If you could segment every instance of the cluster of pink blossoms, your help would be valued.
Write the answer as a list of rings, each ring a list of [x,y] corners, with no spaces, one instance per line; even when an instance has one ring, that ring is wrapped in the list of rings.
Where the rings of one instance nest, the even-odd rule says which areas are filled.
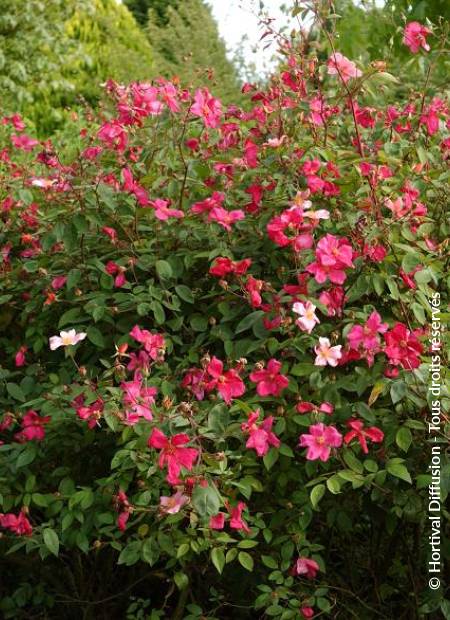
[[[304,209],[311,207],[311,202],[300,193],[298,193],[291,207],[269,221],[267,228],[267,232],[270,239],[275,243],[281,247],[291,246],[295,252],[311,248],[313,244],[313,238],[311,232],[316,224],[317,220],[307,218]]]

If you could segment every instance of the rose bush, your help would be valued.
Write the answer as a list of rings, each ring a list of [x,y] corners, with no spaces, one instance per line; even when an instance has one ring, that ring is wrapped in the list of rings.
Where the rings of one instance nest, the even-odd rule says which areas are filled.
[[[227,618],[411,618],[439,610],[450,618],[444,591],[432,596],[426,591],[428,461],[427,427],[432,396],[426,389],[431,361],[429,325],[438,301],[445,321],[448,256],[446,216],[450,143],[447,99],[426,84],[407,99],[397,100],[397,81],[381,63],[361,67],[338,52],[330,42],[324,63],[307,54],[300,43],[282,43],[285,63],[265,91],[246,83],[247,108],[225,107],[206,88],[190,92],[169,81],[106,86],[109,100],[96,118],[79,116],[77,136],[61,147],[35,140],[19,116],[4,116],[0,157],[1,245],[1,496],[2,600],[3,617],[34,617]],[[403,37],[413,53],[434,55],[430,29],[408,26]],[[448,494],[450,466],[444,465],[442,496]]]

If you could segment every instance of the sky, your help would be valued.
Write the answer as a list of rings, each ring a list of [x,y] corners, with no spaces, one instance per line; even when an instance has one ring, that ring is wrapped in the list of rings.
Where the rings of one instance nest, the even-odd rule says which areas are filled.
[[[247,37],[244,47],[246,60],[254,62],[258,73],[265,71],[271,65],[270,61],[274,49],[263,50],[264,42],[258,43],[261,35],[264,31],[258,22],[259,0],[206,0],[212,9],[213,14],[218,24],[220,34],[231,53],[236,48],[243,37]],[[277,29],[286,25],[294,27],[299,25],[284,14],[280,9],[283,4],[282,0],[264,0],[264,10],[277,20],[272,24]],[[253,49],[257,44],[258,52],[256,54]]]

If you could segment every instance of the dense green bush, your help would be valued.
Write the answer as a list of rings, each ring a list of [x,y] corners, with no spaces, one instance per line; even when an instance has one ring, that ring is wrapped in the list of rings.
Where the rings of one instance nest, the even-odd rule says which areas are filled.
[[[0,155],[1,249],[0,377],[2,406],[0,459],[1,607],[4,618],[312,618],[419,618],[428,613],[450,617],[445,588],[427,590],[429,437],[444,448],[449,432],[443,415],[438,431],[428,434],[432,394],[427,391],[434,324],[448,320],[448,102],[424,83],[412,86],[422,97],[395,101],[396,79],[407,81],[408,73],[393,76],[381,65],[357,66],[330,47],[332,38],[318,50],[329,58],[321,65],[299,45],[283,48],[286,61],[265,92],[245,85],[250,111],[225,107],[204,88],[191,93],[171,83],[107,85],[109,98],[99,118],[80,118],[71,142],[64,149],[30,138],[19,117],[4,117]],[[449,558],[448,513],[442,508],[442,560]],[[442,501],[448,496],[450,468],[442,449]],[[441,338],[442,414],[449,410]],[[434,62],[433,36],[421,30],[432,46],[425,62]]]

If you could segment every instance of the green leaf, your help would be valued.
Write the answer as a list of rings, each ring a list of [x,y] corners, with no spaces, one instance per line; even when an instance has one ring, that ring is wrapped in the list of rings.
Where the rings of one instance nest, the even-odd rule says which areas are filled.
[[[122,550],[117,561],[118,564],[124,564],[127,566],[131,566],[139,561],[141,546],[141,541],[132,541]]]
[[[78,269],[73,269],[69,271],[67,278],[66,284],[66,288],[69,290],[73,289],[77,284],[81,277],[81,271]]]
[[[225,404],[219,403],[213,407],[210,411],[208,415],[208,429],[219,436],[223,436],[229,423],[230,419],[229,411]]]
[[[367,471],[372,473],[376,473],[377,472],[379,468],[377,462],[371,459],[366,459],[364,462],[364,466]]]
[[[335,475],[333,476],[327,480],[326,485],[328,489],[331,493],[336,494],[340,493],[341,488],[339,476]]]
[[[323,484],[319,484],[313,488],[310,494],[310,500],[313,507],[315,509],[317,508],[320,501],[324,495],[325,493],[325,485]]]
[[[97,328],[93,326],[89,326],[87,330],[87,336],[90,341],[94,345],[99,348],[104,348],[105,344],[103,336],[101,332]]]
[[[386,383],[384,380],[380,380],[375,383],[375,384],[373,388],[369,397],[368,402],[369,407],[371,407],[376,401],[385,388]]]
[[[219,573],[220,574],[221,574],[225,565],[225,556],[224,551],[220,548],[216,547],[212,549],[210,554],[212,562]]]
[[[34,461],[37,454],[37,445],[30,442],[25,447],[18,457],[16,462],[16,466],[18,469],[27,465]]]
[[[46,546],[51,553],[57,557],[59,553],[59,539],[58,535],[54,530],[50,528],[43,529],[43,540]]]
[[[403,399],[406,393],[407,389],[406,384],[402,381],[396,381],[391,385],[390,392],[391,397],[393,404],[395,404]]]
[[[142,557],[145,562],[152,566],[156,563],[159,558],[160,552],[159,547],[156,541],[152,537],[145,540],[142,546]]]
[[[411,432],[408,427],[404,426],[397,431],[396,436],[396,442],[399,447],[405,452],[407,452],[412,442],[412,436]]]
[[[389,276],[386,281],[391,294],[391,296],[394,300],[398,300],[400,296],[397,283],[396,282],[392,276]]]
[[[183,557],[190,549],[190,545],[187,543],[183,543],[178,547],[176,557],[178,558],[176,559]]]
[[[243,318],[237,325],[235,329],[235,333],[238,334],[248,329],[253,326],[253,324],[265,314],[263,311],[254,311]]]
[[[165,313],[163,307],[159,301],[153,300],[150,306],[153,312],[156,323],[160,325],[164,323],[165,321]]]
[[[207,488],[197,484],[192,494],[192,504],[197,513],[202,517],[209,517],[215,515],[219,512],[221,501],[220,495],[214,485],[208,484]]]
[[[180,571],[175,573],[174,578],[175,584],[176,582],[177,587],[180,591],[185,589],[188,585],[189,583],[189,579],[187,575],[183,572]]]
[[[173,271],[171,266],[167,261],[163,260],[158,260],[155,265],[157,274],[160,279],[170,279],[173,275]]]
[[[426,321],[425,311],[421,305],[415,302],[410,305],[415,317],[420,324],[423,325]]]
[[[237,546],[241,549],[250,549],[255,547],[258,545],[258,541],[254,540],[245,539],[241,541],[240,541]]]
[[[266,455],[264,455],[263,460],[265,466],[267,470],[270,470],[279,458],[279,451],[272,447]]]
[[[291,374],[295,376],[308,376],[317,369],[317,367],[310,363],[298,363],[291,368],[290,373]]]
[[[238,560],[241,565],[247,570],[250,572],[252,571],[254,567],[254,563],[253,559],[250,554],[244,551],[240,551],[238,555]]]
[[[190,324],[191,326],[194,331],[202,332],[206,331],[208,326],[208,322],[206,318],[203,316],[196,314],[195,314],[191,317]]]
[[[363,467],[362,463],[358,460],[351,450],[345,450],[343,456],[345,462],[349,468],[357,473],[362,474],[363,472]]]
[[[290,446],[289,446],[286,444],[281,444],[280,448],[279,449],[279,453],[285,456],[292,458],[294,457],[294,453]]]
[[[396,462],[388,461],[386,468],[388,472],[392,475],[405,481],[409,483],[412,483],[411,477],[407,469],[403,464]]]
[[[238,551],[236,548],[232,548],[228,550],[225,557],[226,561],[227,564],[233,561],[234,561],[237,556]]]
[[[177,285],[176,287],[175,285],[175,290],[178,296],[183,300],[188,303],[193,304],[195,300],[190,288],[185,285]]]
[[[33,493],[32,496],[32,500],[34,504],[40,507],[46,507],[52,502],[54,498],[50,495],[46,495],[38,493]]]
[[[25,402],[26,398],[22,390],[17,384],[13,383],[6,383],[6,388],[9,394],[16,400],[23,402]]]
[[[405,254],[402,260],[402,269],[407,273],[412,272],[415,267],[423,262],[419,254],[415,252],[410,252]]]
[[[272,557],[267,555],[262,555],[261,558],[263,564],[269,568],[276,569],[278,568],[278,564],[276,560]]]

